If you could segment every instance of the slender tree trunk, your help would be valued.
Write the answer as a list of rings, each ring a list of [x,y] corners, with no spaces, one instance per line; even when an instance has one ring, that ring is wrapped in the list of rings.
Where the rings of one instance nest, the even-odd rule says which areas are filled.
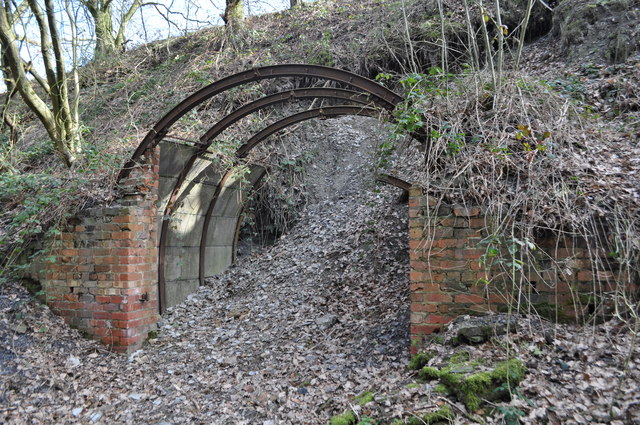
[[[72,166],[80,152],[80,143],[78,129],[78,122],[74,119],[69,104],[67,81],[61,45],[54,16],[52,0],[46,0],[44,13],[36,0],[28,0],[29,7],[35,19],[40,35],[40,46],[49,90],[46,94],[51,103],[51,107],[38,95],[34,89],[31,81],[27,78],[25,65],[17,46],[16,34],[9,0],[2,0],[2,9],[0,13],[0,43],[3,48],[4,59],[13,82],[24,102],[36,115],[41,122],[67,166]]]
[[[244,18],[244,6],[242,0],[226,0],[226,6],[224,15],[222,17],[225,23],[226,27],[234,31],[234,27],[240,26]]]
[[[113,24],[110,3],[109,6],[105,8],[97,7],[88,9],[94,21],[96,43],[94,51],[94,56],[98,58],[108,57],[117,53],[117,45],[116,40],[113,34]]]
[[[7,66],[4,53],[4,47],[2,47],[2,56],[1,58],[2,74],[6,89],[6,92],[1,111],[2,117],[2,121],[0,124],[0,129],[4,130],[5,126],[9,131],[9,154],[11,157],[11,153],[18,140],[18,130],[16,122],[10,115],[8,110],[10,102],[16,91],[15,83],[10,76],[10,71]]]
[[[225,24],[227,39],[233,48],[238,49],[240,42],[240,38],[239,34],[244,17],[244,6],[242,0],[226,0],[226,6],[224,15],[222,17]]]
[[[297,6],[302,5],[303,1],[301,0],[290,0],[290,8],[292,9]]]
[[[95,57],[100,58],[113,56],[119,54],[124,50],[124,46],[126,42],[126,30],[129,23],[139,8],[143,6],[143,0],[134,0],[120,18],[120,24],[118,28],[114,28],[112,0],[81,0],[90,14],[94,23],[96,42],[94,53]]]

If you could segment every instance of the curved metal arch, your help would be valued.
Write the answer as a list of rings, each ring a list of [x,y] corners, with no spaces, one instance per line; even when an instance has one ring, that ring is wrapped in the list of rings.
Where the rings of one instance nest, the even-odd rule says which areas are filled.
[[[198,157],[208,150],[215,138],[226,129],[243,118],[264,108],[296,99],[315,98],[330,98],[350,101],[361,105],[374,104],[391,111],[394,106],[388,102],[366,94],[344,89],[312,88],[310,89],[298,89],[277,93],[257,100],[242,106],[226,116],[209,129],[200,139],[202,143],[200,149],[186,161],[178,177],[163,213],[163,217],[172,215],[179,192],[195,162]],[[165,305],[165,274],[164,270],[166,246],[168,234],[169,221],[162,220],[159,238],[159,253],[158,276],[160,291],[159,304],[162,312]],[[204,254],[201,253],[200,268],[203,275],[203,264],[202,259]],[[350,106],[355,110],[361,110],[364,106]],[[371,116],[376,109],[364,108],[369,111]],[[329,107],[324,110],[329,110],[336,107]],[[215,197],[219,196],[217,188]]]
[[[370,95],[350,90],[329,88],[311,88],[307,89],[296,89],[278,93],[258,99],[235,110],[219,121],[200,138],[200,142],[207,147],[210,146],[212,141],[228,127],[243,118],[266,107],[298,99],[313,98],[329,98],[352,101],[356,103],[365,105],[371,103],[381,106],[386,109],[393,109],[395,106],[385,101],[374,101]]]
[[[189,111],[212,97],[229,89],[246,83],[281,77],[314,77],[344,83],[368,93],[384,102],[395,105],[401,102],[403,98],[390,90],[371,80],[350,72],[329,67],[316,65],[290,64],[261,67],[249,70],[232,75],[217,81],[201,89],[181,102],[164,116],[146,135],[133,154],[130,160],[125,163],[118,176],[118,181],[126,177],[141,155],[150,147],[155,147],[166,134],[171,126]]]
[[[355,115],[371,117],[377,117],[381,112],[377,109],[367,107],[349,106],[333,106],[335,107],[318,108],[298,113],[278,121],[272,124],[254,135],[236,151],[237,158],[243,158],[256,146],[270,136],[290,126],[300,122],[316,118],[333,118],[346,115]],[[209,204],[203,225],[200,244],[199,273],[200,286],[204,284],[204,275],[206,256],[206,240],[209,228],[209,224],[218,199],[223,188],[226,183],[233,174],[233,170],[229,170],[223,176],[217,185],[213,196]]]
[[[372,103],[372,99],[368,95],[353,91],[341,89],[315,88],[311,89],[297,89],[278,93],[258,99],[243,106],[235,110],[220,120],[205,133],[200,139],[201,142],[200,149],[189,158],[185,163],[179,175],[164,212],[165,216],[171,214],[180,189],[193,165],[198,157],[207,151],[217,136],[232,125],[238,122],[243,118],[264,108],[296,99],[315,98],[331,98],[343,100],[348,100],[360,104],[367,104]],[[381,106],[388,109],[392,109],[394,107],[384,101]]]
[[[243,158],[258,144],[273,134],[291,125],[307,120],[315,118],[332,118],[345,115],[358,115],[362,116],[375,117],[380,115],[380,110],[368,107],[352,106],[346,106],[334,106],[309,110],[292,115],[276,122],[257,133],[241,146],[236,152],[237,158]]]
[[[126,177],[141,155],[150,147],[154,147],[165,137],[172,125],[188,112],[216,95],[237,86],[256,81],[286,77],[311,77],[343,83],[362,92],[340,89],[323,89],[319,88],[289,91],[266,97],[239,108],[216,124],[200,138],[200,148],[185,164],[179,176],[179,180],[174,188],[165,212],[171,214],[181,185],[198,157],[207,150],[217,135],[225,129],[245,116],[262,108],[294,98],[307,97],[322,97],[335,98],[361,104],[372,104],[382,109],[392,110],[404,98],[373,81],[350,72],[328,67],[313,65],[290,64],[270,66],[244,71],[222,79],[202,89],[185,99],[170,111],[149,131],[132,156],[120,171],[118,181]],[[280,121],[255,135],[244,145],[240,148],[239,153],[245,154],[262,140],[272,134],[294,123],[317,117],[330,117],[353,114],[357,115],[376,116],[380,110],[351,105],[347,106],[323,108],[315,112],[306,111],[306,115],[295,115]],[[163,219],[160,234],[159,263],[160,307],[164,305],[164,248],[166,244],[168,223]],[[228,176],[224,175],[216,190],[203,224],[203,235],[207,234],[209,222],[213,207]],[[200,277],[202,282],[204,271],[204,235],[201,240]],[[342,110],[329,108],[348,108]]]

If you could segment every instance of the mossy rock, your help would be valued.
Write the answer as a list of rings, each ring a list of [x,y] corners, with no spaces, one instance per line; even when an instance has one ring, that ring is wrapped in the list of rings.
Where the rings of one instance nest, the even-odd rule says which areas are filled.
[[[517,331],[517,319],[514,315],[508,314],[493,314],[475,317],[476,316],[463,316],[459,317],[449,324],[445,341],[452,346],[456,346],[462,344],[480,344],[486,342],[494,336],[498,336]]]
[[[444,395],[449,394],[449,391],[446,386],[442,384],[438,384],[434,389],[434,393],[435,392],[439,394],[443,394]]]
[[[440,374],[441,372],[437,368],[424,366],[419,373],[419,377],[424,380],[433,380],[438,379],[440,378]]]
[[[459,400],[463,402],[469,411],[476,411],[481,405],[483,400],[500,400],[509,401],[512,390],[524,379],[526,368],[520,359],[510,359],[497,364],[493,370],[472,373],[471,362],[452,365],[441,370],[430,367],[424,367],[420,372],[420,378],[427,380],[433,380],[438,379],[450,393],[455,395]],[[461,368],[460,365],[470,365],[469,369]]]

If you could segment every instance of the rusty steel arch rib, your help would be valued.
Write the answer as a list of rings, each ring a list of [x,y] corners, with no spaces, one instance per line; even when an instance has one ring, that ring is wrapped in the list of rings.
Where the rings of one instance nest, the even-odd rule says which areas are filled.
[[[237,150],[236,155],[239,159],[245,157],[251,149],[271,135],[291,125],[307,120],[315,118],[332,118],[345,115],[358,115],[362,116],[375,117],[380,115],[380,111],[374,108],[357,106],[345,105],[347,106],[335,106],[313,109],[298,113],[276,122],[262,130],[253,136]]]
[[[355,115],[371,117],[378,117],[381,112],[377,109],[368,107],[356,106],[333,106],[331,107],[313,109],[292,115],[274,123],[257,133],[238,149],[236,153],[236,158],[244,158],[256,146],[272,135],[290,126],[300,122],[316,118],[333,118],[346,115]],[[233,173],[233,170],[229,170],[224,175],[216,187],[215,192],[209,204],[203,225],[201,236],[199,266],[199,275],[200,285],[204,284],[204,275],[206,256],[206,240],[210,221],[218,199],[224,186]]]
[[[403,100],[399,95],[371,80],[350,72],[329,67],[315,65],[290,64],[286,65],[276,65],[252,69],[229,76],[201,89],[181,102],[169,112],[150,130],[134,152],[130,160],[125,163],[118,176],[118,181],[126,177],[141,155],[149,148],[155,147],[166,134],[171,126],[183,116],[197,106],[211,98],[229,89],[246,83],[281,77],[314,77],[344,83],[370,94],[384,102],[395,106]]]
[[[312,65],[289,64],[263,67],[245,71],[224,78],[202,89],[185,99],[164,116],[147,134],[118,175],[118,181],[128,176],[131,169],[147,149],[154,147],[166,136],[172,126],[184,115],[209,99],[232,88],[251,82],[286,77],[312,77],[342,83],[363,92],[340,89],[313,88],[289,91],[266,97],[238,109],[215,125],[200,138],[200,149],[185,164],[179,175],[165,212],[171,214],[181,186],[198,156],[204,153],[222,131],[245,116],[262,108],[293,99],[304,98],[334,98],[361,104],[372,104],[383,109],[392,110],[403,98],[375,82],[351,72],[328,67]],[[166,244],[168,221],[162,220],[159,250],[159,305],[161,312],[166,306],[164,280],[164,249]],[[326,108],[316,115],[300,115],[301,120],[325,116],[329,117],[347,114],[355,114],[356,108],[362,115],[373,116],[375,109],[352,106],[345,106],[341,108],[354,108],[339,111]],[[252,137],[239,153],[245,154],[256,144],[260,142],[259,137],[265,137],[293,123],[285,119],[271,126]],[[208,231],[209,219],[215,201],[210,203],[211,211],[205,217],[203,236]],[[203,274],[204,242],[201,246],[200,265],[200,277],[201,283]],[[218,195],[225,182],[221,180],[214,196],[214,201]],[[229,179],[225,175],[222,180]]]
[[[270,106],[287,102],[292,100],[312,98],[326,98],[350,101],[361,105],[374,104],[391,111],[394,106],[386,101],[364,93],[343,89],[321,88],[312,88],[308,89],[295,89],[270,95],[249,103],[235,110],[220,120],[205,133],[200,139],[200,148],[185,163],[178,177],[165,208],[163,217],[171,216],[180,190],[197,158],[207,151],[217,136],[229,127],[247,116]],[[159,244],[159,262],[158,275],[160,290],[159,304],[162,312],[165,305],[165,281],[164,260],[169,223],[167,220],[162,220]],[[202,260],[200,266],[201,270],[203,266]]]
[[[374,103],[370,96],[353,91],[341,89],[315,88],[313,89],[298,89],[274,94],[249,103],[235,110],[220,120],[205,133],[200,139],[199,150],[186,161],[179,175],[175,186],[167,204],[164,215],[170,215],[176,200],[179,191],[195,161],[199,156],[206,152],[218,135],[231,126],[250,114],[257,112],[267,107],[282,103],[296,99],[317,98],[329,98],[343,100],[348,100],[360,104],[365,104]],[[382,106],[386,108],[392,108],[392,105],[383,102]]]

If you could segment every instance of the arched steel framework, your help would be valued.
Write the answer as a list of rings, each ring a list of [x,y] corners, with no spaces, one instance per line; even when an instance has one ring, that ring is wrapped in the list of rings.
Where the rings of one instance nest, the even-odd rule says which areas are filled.
[[[292,115],[274,123],[250,137],[236,152],[236,157],[240,159],[246,157],[253,148],[270,136],[290,126],[303,121],[316,118],[329,118],[347,115],[355,115],[377,117],[385,110],[390,112],[403,98],[375,82],[350,72],[323,66],[291,64],[264,67],[245,71],[222,79],[200,90],[187,98],[170,111],[149,131],[132,156],[119,173],[118,179],[125,178],[144,152],[148,149],[154,147],[167,136],[172,126],[183,116],[211,98],[232,88],[248,83],[285,77],[309,77],[336,82],[349,86],[352,89],[328,88],[318,88],[296,89],[270,95],[244,105],[235,110],[220,120],[200,137],[195,151],[185,162],[168,199],[164,212],[163,217],[171,217],[182,187],[197,159],[203,155],[223,131],[247,116],[268,107],[300,99],[332,99],[350,103],[343,105],[312,109]],[[219,180],[205,215],[201,235],[199,261],[199,278],[201,285],[205,279],[206,240],[213,211],[224,187],[232,176],[232,172],[227,172]],[[159,245],[159,302],[161,312],[166,308],[165,287],[165,252],[169,220],[162,220]]]

